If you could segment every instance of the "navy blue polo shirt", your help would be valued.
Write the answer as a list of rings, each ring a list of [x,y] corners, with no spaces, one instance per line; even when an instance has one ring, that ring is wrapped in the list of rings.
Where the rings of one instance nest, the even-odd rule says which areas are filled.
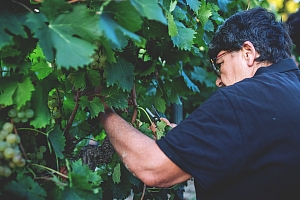
[[[284,59],[279,62],[268,67],[262,67],[258,69],[254,77],[245,79],[230,86],[219,89],[212,94],[210,98],[174,128],[164,137],[157,141],[158,145],[167,156],[182,169],[194,177],[197,199],[249,199],[253,200],[282,199],[300,199],[300,72],[292,59]]]

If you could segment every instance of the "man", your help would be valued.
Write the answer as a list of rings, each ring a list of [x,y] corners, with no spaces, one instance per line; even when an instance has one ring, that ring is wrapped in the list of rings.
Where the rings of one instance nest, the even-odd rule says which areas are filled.
[[[205,102],[188,117],[171,130],[166,136],[157,141],[152,140],[134,128],[120,117],[110,108],[106,107],[105,112],[99,115],[100,120],[107,132],[111,142],[127,168],[148,186],[168,187],[194,177],[197,199],[300,199],[300,73],[290,56],[291,40],[284,24],[276,21],[274,15],[261,8],[255,8],[237,13],[226,20],[216,33],[210,44],[209,53],[213,68],[218,76],[216,82],[217,86],[226,86],[219,89]]]

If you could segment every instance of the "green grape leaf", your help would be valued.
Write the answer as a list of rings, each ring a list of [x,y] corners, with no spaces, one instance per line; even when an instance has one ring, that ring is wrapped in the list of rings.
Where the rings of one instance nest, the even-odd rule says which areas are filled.
[[[90,170],[88,166],[87,165],[82,163],[81,160],[78,160],[74,162],[71,162],[71,166],[72,170],[68,174],[70,182],[70,187],[65,188],[61,195],[62,199],[82,200],[87,199],[101,199],[102,191],[100,187],[99,186],[102,181],[102,179],[97,173]]]
[[[100,40],[101,44],[104,48],[103,50],[105,54],[107,57],[107,61],[111,63],[115,63],[116,62],[115,53],[111,48],[111,47],[108,40],[107,40],[103,37],[102,37],[98,40]]]
[[[100,84],[101,77],[99,71],[97,70],[93,70],[88,68],[87,71],[87,80],[94,86],[99,86]]]
[[[142,22],[143,22],[139,14],[135,9],[130,3],[129,1],[113,1],[106,7],[104,7],[108,10],[103,12],[108,12],[115,15],[114,19],[119,23],[119,25],[132,32],[135,32],[141,29]]]
[[[102,14],[100,17],[99,23],[98,25],[100,30],[107,38],[109,40],[114,44],[117,49],[121,49],[127,45],[128,41],[127,42],[127,37],[131,39],[139,46],[141,46],[143,42],[144,42],[142,38],[134,33],[126,29],[121,26],[107,14]]]
[[[193,11],[197,13],[199,9],[200,5],[200,2],[197,0],[186,0],[187,3]]]
[[[157,140],[162,139],[160,138],[166,134],[165,129],[166,125],[167,125],[165,121],[162,120],[162,121],[157,122],[156,135]]]
[[[26,25],[30,28],[32,32],[34,37],[40,39],[39,41],[39,45],[43,52],[47,60],[47,61],[51,62],[55,59],[55,55],[53,49],[52,43],[51,37],[50,31],[48,31],[48,25],[47,25],[49,22],[45,15],[44,15],[41,13],[28,13],[27,16]]]
[[[175,21],[174,23],[174,18],[172,14],[170,13],[167,14],[168,22],[168,34],[172,37],[176,36],[178,34],[178,30]]]
[[[196,32],[193,29],[184,27],[184,25],[179,22],[177,22],[178,35],[172,37],[173,44],[179,48],[180,49],[186,50],[190,50],[193,44],[193,40],[195,37]]]
[[[25,38],[27,37],[27,35],[22,24],[21,23],[20,17],[24,17],[22,15],[14,13],[11,13],[5,9],[1,8],[0,9],[0,48],[4,47],[4,46],[12,43],[13,41],[13,37],[10,33],[9,35],[6,30],[7,30],[16,35],[19,35]]]
[[[114,183],[120,183],[121,181],[121,176],[120,163],[116,163],[118,164],[114,167],[114,170],[112,174],[112,178]]]
[[[80,88],[85,88],[86,84],[86,73],[85,69],[79,69],[69,74],[69,77],[68,77],[71,83],[75,85],[74,86],[76,90]]]
[[[75,188],[66,187],[62,192],[61,190],[61,198],[59,198],[58,194],[57,196],[53,196],[58,200],[65,200],[69,199],[76,200],[80,200],[97,199],[102,199],[102,192],[101,187],[98,187],[97,190],[99,190],[99,193],[95,194],[89,190],[87,190]],[[84,183],[87,184],[89,183]]]
[[[214,31],[214,26],[211,20],[208,20],[204,27],[205,31],[212,32]]]
[[[156,109],[160,112],[164,113],[166,109],[166,101],[162,98],[161,97],[157,92],[158,96],[157,94],[156,97],[154,99],[154,105]]]
[[[71,129],[70,128],[70,133],[75,137],[77,137],[82,138],[87,136],[90,132],[90,124],[89,126],[88,122],[84,121],[85,122],[77,123],[73,123]]]
[[[29,58],[30,58],[32,63],[31,70],[34,71],[37,76],[39,80],[41,80],[48,76],[53,70],[53,69],[50,64],[51,63],[48,63],[43,53],[41,48],[39,46],[30,54]]]
[[[130,2],[137,10],[141,15],[151,20],[156,20],[164,24],[167,24],[167,22],[162,10],[157,1],[141,0],[130,0]]]
[[[47,133],[48,137],[49,140],[55,153],[57,157],[63,159],[64,157],[63,153],[62,153],[64,150],[66,140],[62,131],[60,130],[59,125],[55,125],[55,127]]]
[[[207,3],[203,0],[201,2],[201,6],[198,13],[198,17],[201,23],[203,28],[205,27],[205,25],[207,22],[209,18],[212,14],[210,7],[210,4],[209,3],[205,4]]]
[[[84,189],[88,190],[93,191],[92,186],[99,186],[99,185],[102,181],[101,175],[100,177],[97,173],[97,172],[92,171],[86,164],[83,164],[81,160],[78,160],[74,162],[71,162],[71,166],[72,170],[69,174],[70,178],[71,176],[72,183],[72,187],[77,188]]]
[[[26,199],[37,200],[41,200],[46,199],[47,195],[47,194],[44,188],[41,187],[37,182],[33,181],[33,179],[20,173],[18,173],[17,178],[16,180],[11,181],[5,185],[4,190],[14,194],[18,196]]]
[[[94,117],[98,116],[99,112],[103,112],[104,110],[104,106],[100,99],[98,98],[92,98],[94,99],[90,101],[87,96],[84,96],[80,97],[79,105],[80,105],[83,110],[86,106],[89,110],[91,115],[91,118],[96,118]]]
[[[194,92],[200,92],[199,88],[197,88],[199,87],[195,85],[186,74],[182,69],[181,74],[182,75],[187,86],[189,88]]]
[[[154,137],[153,133],[150,128],[150,125],[147,123],[142,123],[140,127],[139,128],[140,131],[147,136],[153,139],[154,139]]]
[[[178,6],[177,5],[172,13],[175,19],[179,20],[180,22],[181,20],[186,21],[187,19],[187,14],[186,10],[184,10],[180,7]]]
[[[17,109],[20,109],[24,104],[25,106],[26,101],[30,100],[32,93],[35,89],[30,79],[30,77],[26,77],[23,81],[24,82],[19,82],[14,79],[10,78],[2,78],[2,80],[1,81],[3,85],[0,89],[2,92],[0,95],[0,104],[6,105],[6,106],[10,105],[15,104]]]
[[[28,15],[28,22],[29,26],[34,32],[34,36],[40,40],[40,45],[48,61],[53,61],[53,49],[55,49],[56,55],[56,63],[58,67],[66,67],[64,68],[75,67],[73,68],[81,67],[88,64],[92,62],[92,58],[91,57],[97,47],[91,42],[98,37],[100,37],[100,31],[96,27],[97,22],[97,18],[83,13],[88,11],[84,6],[76,6],[72,12],[65,14],[61,14],[57,16],[54,20],[50,21],[48,26],[45,26],[44,20],[38,19],[36,15]],[[35,27],[43,27],[38,29]]]
[[[51,118],[51,114],[47,102],[48,104],[48,97],[49,93],[52,89],[58,85],[58,81],[56,76],[52,73],[44,79],[39,82],[36,83],[35,90],[32,95],[31,106],[32,109],[34,110],[35,114],[34,118],[30,120],[30,124],[36,128],[41,128],[46,127],[46,125],[50,123]]]
[[[214,81],[215,77],[214,78],[212,81],[210,78],[210,76],[208,72],[203,68],[198,66],[194,66],[194,71],[191,72],[191,79],[192,79],[201,83],[205,83],[207,87],[214,87],[215,85]]]
[[[124,92],[125,91],[129,91],[131,90],[133,86],[134,74],[134,66],[129,62],[120,57],[118,58],[117,59],[117,63],[113,63],[108,65],[105,69],[105,72],[104,72],[107,79],[107,85],[109,86],[113,86],[114,84],[118,85],[118,88],[122,88]]]
[[[0,104],[3,104],[5,106],[14,105],[13,98],[12,98],[16,88],[16,84],[15,82],[11,82],[14,80],[3,77],[4,78],[0,79],[0,92],[1,90],[0,97]]]
[[[55,19],[60,13],[67,12],[71,10],[71,8],[70,4],[65,1],[57,0],[43,0],[40,9],[40,11],[46,15],[50,20]],[[32,0],[31,3],[33,2]]]
[[[117,86],[112,86],[114,87],[104,88],[103,87],[102,95],[106,97],[105,100],[105,101],[109,106],[117,108],[124,109],[128,107],[128,100],[127,102],[128,97],[128,93],[118,90]]]

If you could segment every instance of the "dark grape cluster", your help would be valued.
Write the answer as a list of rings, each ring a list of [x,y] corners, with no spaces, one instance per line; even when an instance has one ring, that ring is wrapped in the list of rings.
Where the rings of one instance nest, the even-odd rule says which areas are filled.
[[[14,123],[20,123],[18,122],[26,123],[28,120],[29,119],[34,117],[34,112],[31,108],[30,110],[30,103],[28,103],[20,109],[12,108],[8,111],[8,116],[12,119]]]
[[[26,164],[25,160],[22,156],[21,152],[18,145],[20,143],[20,139],[19,135],[13,133],[14,124],[7,122],[3,125],[1,132],[0,130],[0,178],[4,176],[5,177],[9,177],[12,173],[16,167],[22,167]]]

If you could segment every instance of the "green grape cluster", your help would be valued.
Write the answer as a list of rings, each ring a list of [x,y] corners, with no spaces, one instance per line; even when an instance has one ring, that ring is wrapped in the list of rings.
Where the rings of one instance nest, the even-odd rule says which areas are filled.
[[[11,108],[8,112],[8,116],[12,119],[13,119],[14,123],[20,123],[18,122],[26,123],[29,119],[34,117],[34,112],[31,108],[30,110],[30,103],[28,103],[20,109],[19,110],[15,108]]]
[[[27,132],[29,133],[22,135],[22,143],[24,143],[26,151],[27,158],[31,161],[28,161],[32,164],[36,164],[46,166],[46,161],[44,158],[44,153],[45,153],[47,149],[46,147],[42,145],[38,147],[36,140],[36,136],[35,133],[31,132]],[[43,170],[42,169],[37,167],[32,167],[35,168],[40,174]]]
[[[101,51],[101,45],[99,41],[95,41],[94,44],[98,47],[98,51],[97,49],[96,52],[92,55],[93,61],[89,66],[93,69],[104,69],[107,58],[105,54],[104,56],[102,49]]]
[[[29,153],[28,157],[31,159],[31,163],[36,164],[42,165],[45,166],[46,164],[46,162],[44,158],[44,153],[46,152],[46,148],[45,146],[42,146],[38,147],[34,147],[34,151],[30,153]],[[41,173],[44,170],[41,168],[36,168],[37,172]]]
[[[12,173],[16,167],[23,167],[26,163],[24,158],[23,158],[20,150],[18,144],[20,143],[20,139],[19,135],[13,133],[13,124],[9,122],[6,122],[3,126],[1,131],[0,132],[0,178],[4,176],[5,177],[9,177]]]

